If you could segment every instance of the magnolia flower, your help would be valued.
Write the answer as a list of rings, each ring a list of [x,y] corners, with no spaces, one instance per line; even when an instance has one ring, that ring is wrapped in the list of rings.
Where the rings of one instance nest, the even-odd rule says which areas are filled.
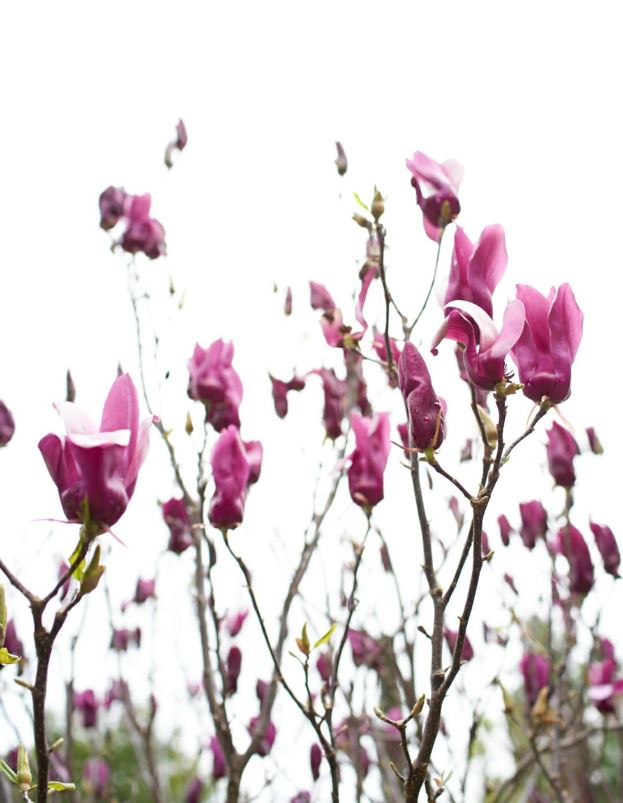
[[[15,425],[13,417],[10,411],[6,406],[3,401],[0,400],[0,447],[6,446],[12,438],[15,430]]]
[[[259,756],[264,757],[269,754],[276,738],[277,732],[276,727],[272,721],[269,721],[263,736],[260,741],[256,749],[256,751]],[[249,734],[254,737],[260,721],[260,716],[251,718],[251,719],[247,727]]]
[[[412,343],[406,341],[398,362],[399,385],[405,401],[409,422],[410,446],[419,449],[437,449],[441,444],[445,436],[445,416],[444,403],[435,394],[427,367],[420,353]]]
[[[372,418],[366,418],[353,413],[351,417],[351,423],[356,439],[356,447],[350,457],[350,465],[348,471],[348,480],[351,497],[356,504],[366,508],[371,508],[380,502],[384,497],[383,476],[390,450],[389,432],[390,426],[389,413],[378,413]]]
[[[613,532],[609,527],[591,522],[590,527],[595,539],[595,542],[603,561],[605,571],[613,576],[617,577],[621,559],[620,553],[616,539]]]
[[[55,405],[66,427],[67,436],[48,434],[38,444],[49,472],[58,489],[62,506],[68,520],[85,524],[94,523],[103,531],[116,523],[125,510],[134,491],[139,470],[147,454],[149,443],[149,429],[154,417],[148,417],[139,423],[138,399],[136,389],[129,375],[125,374],[115,380],[105,402],[100,427],[73,402],[63,402]]]
[[[458,189],[463,176],[463,167],[457,162],[452,159],[440,164],[421,152],[417,152],[405,162],[412,175],[411,183],[415,190],[417,202],[422,211],[425,231],[429,238],[438,242],[443,230],[460,213],[460,206],[458,198]]]
[[[510,302],[505,310],[502,328],[499,334],[493,321],[487,313],[474,303],[457,300],[446,306],[449,311],[432,344],[432,350],[435,355],[439,344],[445,338],[456,341],[464,347],[464,367],[471,381],[475,386],[486,389],[492,389],[500,382],[505,381],[505,359],[521,336],[525,321],[525,310],[521,301]]]
[[[288,412],[288,401],[287,394],[291,391],[297,392],[303,390],[305,386],[305,380],[294,375],[292,379],[286,382],[269,375],[272,387],[272,394],[276,413],[279,418],[285,418]]]
[[[209,747],[212,753],[213,760],[212,767],[212,777],[214,780],[218,780],[226,776],[227,772],[227,766],[224,752],[218,739],[216,736],[212,736],[209,741]]]
[[[82,723],[84,728],[92,728],[96,726],[97,722],[97,716],[100,703],[98,702],[92,689],[88,689],[83,692],[74,694],[74,707],[82,714]]]
[[[228,529],[236,527],[242,522],[248,486],[251,474],[251,466],[245,447],[235,426],[231,425],[222,431],[212,451],[211,462],[215,487],[215,492],[209,506],[208,516],[212,525],[221,529]]]
[[[239,409],[243,394],[242,382],[232,365],[234,350],[233,342],[225,343],[222,339],[218,339],[205,350],[197,343],[189,364],[189,377],[188,394],[191,399],[201,401],[206,407],[206,420],[219,432],[231,425],[240,428]]]
[[[493,313],[492,295],[506,269],[508,259],[503,228],[499,225],[492,225],[485,228],[476,244],[472,243],[462,228],[456,227],[449,280],[444,296],[444,304],[457,300],[469,301],[477,305],[491,317]]]
[[[458,637],[458,632],[446,627],[443,632],[444,637],[446,641],[450,651],[454,656]],[[461,654],[461,661],[467,661],[472,660],[474,656],[474,651],[471,643],[467,635],[464,635],[464,639]]]
[[[538,538],[544,537],[547,531],[547,512],[541,503],[537,500],[533,500],[519,505],[521,520],[520,534],[525,546],[529,549],[534,549]]]
[[[577,304],[570,286],[565,283],[557,290],[552,287],[547,298],[531,286],[517,285],[518,298],[525,306],[525,325],[519,339],[513,346],[512,356],[518,367],[519,381],[524,384],[523,393],[537,403],[545,396],[556,404],[566,400],[570,394],[571,366],[574,360],[582,337],[583,315]]]
[[[520,662],[520,668],[523,678],[525,695],[531,709],[534,704],[541,689],[550,685],[550,681],[551,663],[549,657],[534,653],[525,653]]]
[[[575,473],[573,465],[573,460],[580,452],[578,445],[569,431],[554,421],[551,429],[547,431],[548,441],[546,449],[549,469],[557,485],[570,489],[575,483]]]
[[[192,528],[192,523],[184,502],[184,498],[171,498],[162,505],[162,511],[165,522],[169,528],[170,534],[168,549],[176,554],[180,554],[193,545]]]
[[[565,557],[569,564],[569,589],[572,593],[585,594],[591,590],[594,582],[594,568],[586,541],[580,532],[573,525],[569,524],[560,529],[553,544],[554,550]]]

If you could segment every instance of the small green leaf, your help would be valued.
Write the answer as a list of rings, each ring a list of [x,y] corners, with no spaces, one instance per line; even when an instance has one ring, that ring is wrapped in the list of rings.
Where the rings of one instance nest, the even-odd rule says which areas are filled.
[[[0,759],[0,770],[12,783],[17,784],[17,778],[16,774],[4,760]]]
[[[0,650],[0,665],[5,665],[14,664],[20,661],[20,657],[9,653],[6,647],[2,647]]]
[[[76,785],[72,783],[63,783],[59,781],[48,781],[48,790],[51,794],[55,792],[72,791],[76,791]]]
[[[300,638],[295,638],[296,643],[300,651],[307,656],[310,654],[310,643],[307,631],[307,622],[303,626]]]
[[[313,649],[328,643],[330,639],[336,628],[335,622],[326,633],[313,644]]]
[[[84,572],[81,584],[81,594],[87,594],[95,590],[105,570],[105,567],[99,563],[100,557],[100,546],[97,545],[92,558],[88,566]]]
[[[368,206],[364,203],[356,192],[354,192],[353,195],[355,200],[360,207],[369,212],[369,210]]]
[[[78,582],[81,582],[83,578],[86,563],[84,559],[76,566],[73,572],[72,576],[75,577]],[[83,545],[82,539],[81,541],[80,539],[74,551],[68,560],[70,567],[76,561],[82,549]]]

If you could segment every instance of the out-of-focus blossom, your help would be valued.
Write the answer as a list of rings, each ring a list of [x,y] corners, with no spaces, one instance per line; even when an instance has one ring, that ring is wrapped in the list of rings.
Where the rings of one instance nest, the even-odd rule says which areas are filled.
[[[565,283],[557,289],[552,288],[547,298],[534,288],[524,285],[517,285],[517,297],[524,304],[526,316],[522,334],[514,345],[512,355],[518,367],[519,381],[524,384],[523,393],[537,403],[545,396],[556,404],[566,400],[570,396],[571,368],[582,337],[583,315],[578,306],[570,286]]]
[[[425,231],[429,238],[438,242],[444,228],[457,217],[460,211],[460,206],[458,198],[458,191],[463,175],[463,167],[457,162],[452,159],[440,164],[421,152],[416,152],[406,163],[412,175],[411,183],[415,190],[417,202],[422,211]]]
[[[615,653],[614,646],[611,640],[607,638],[601,637],[598,642],[599,648],[599,652],[603,660],[610,659],[615,660]]]
[[[225,691],[227,695],[232,695],[237,691],[238,685],[238,680],[241,670],[242,654],[240,650],[237,646],[232,646],[228,652],[226,662],[226,676],[227,686]]]
[[[121,188],[110,186],[102,192],[99,198],[100,220],[100,227],[105,230],[109,230],[113,228],[125,214],[126,206],[126,202],[128,197],[125,191]]]
[[[64,512],[69,520],[95,524],[104,530],[116,523],[125,510],[134,491],[139,470],[147,454],[149,443],[149,428],[152,422],[151,416],[139,423],[138,396],[133,382],[127,374],[122,374],[113,384],[104,405],[100,427],[85,413],[72,402],[62,402],[55,405],[64,422],[67,432],[66,437],[48,433],[39,443],[39,448],[52,478],[57,486]]]
[[[539,537],[544,537],[547,531],[547,512],[541,503],[537,500],[533,500],[519,505],[521,520],[520,534],[525,546],[529,549],[533,550]]]
[[[149,599],[156,599],[155,589],[156,579],[146,580],[139,578],[137,584],[133,601],[137,604],[142,604]]]
[[[260,706],[263,706],[265,697],[267,693],[270,686],[270,683],[260,679],[256,683],[256,695],[260,703]]]
[[[0,400],[0,447],[6,446],[13,437],[15,429],[15,425],[13,417],[10,411],[7,407],[4,402]]]
[[[259,756],[264,757],[270,753],[276,738],[277,732],[276,727],[272,721],[269,721],[265,732],[259,743],[256,751]],[[260,717],[253,717],[250,721],[247,729],[251,737],[255,736],[256,731],[260,721]]]
[[[79,711],[82,717],[82,723],[84,728],[92,728],[96,726],[97,722],[97,716],[100,705],[96,698],[93,689],[88,689],[83,692],[74,694],[74,708]]]
[[[61,588],[59,597],[61,601],[65,600],[69,592],[71,584],[71,576],[69,576],[64,582]],[[70,565],[63,561],[59,565],[57,576],[59,581],[66,576],[70,569]]]
[[[13,619],[8,619],[5,628],[3,645],[10,654],[23,657],[24,653],[24,646],[18,636],[14,621]]]
[[[375,265],[366,263],[362,269],[360,275],[361,281],[361,285],[355,309],[355,318],[363,328],[365,332],[368,328],[368,324],[364,316],[364,306],[371,283],[379,274],[379,268]]]
[[[111,648],[117,651],[126,651],[133,644],[139,648],[141,641],[141,631],[140,627],[136,627],[134,630],[125,628],[113,629],[113,633],[111,641]]]
[[[481,547],[482,555],[484,556],[488,555],[491,550],[490,549],[489,541],[487,533],[483,530],[481,533]]]
[[[203,797],[204,785],[202,781],[199,777],[194,777],[190,782],[185,792],[184,803],[201,803],[202,797]]]
[[[437,449],[441,444],[445,436],[445,419],[443,402],[435,394],[427,367],[420,353],[412,343],[406,342],[398,362],[399,385],[405,401],[409,421],[410,447],[421,449]]]
[[[623,678],[616,678],[616,663],[614,659],[608,658],[604,660],[591,663],[588,668],[588,697],[603,715],[615,713],[617,699],[623,692]]]
[[[595,539],[595,542],[603,561],[605,571],[617,578],[621,559],[620,553],[616,539],[613,532],[609,527],[591,522],[590,527]]]
[[[321,368],[309,372],[317,375],[321,378],[324,398],[323,413],[323,421],[327,437],[334,440],[342,435],[342,422],[345,414],[348,389],[345,380],[339,379],[333,369]]]
[[[215,781],[227,776],[227,766],[224,752],[218,739],[216,736],[212,736],[209,741],[209,747],[212,753],[212,777]]]
[[[363,368],[363,359],[360,355],[353,351],[344,351],[344,360],[346,368],[346,380],[347,394],[346,403],[347,409],[351,410],[357,408],[364,417],[372,417],[373,411],[367,395],[367,384],[364,377]]]
[[[310,303],[313,310],[321,310],[327,313],[331,312],[336,309],[337,306],[330,293],[324,285],[310,280]]]
[[[150,259],[156,259],[166,253],[165,232],[160,222],[150,216],[151,197],[148,193],[140,196],[126,196],[124,216],[128,225],[121,238],[120,243],[123,250],[133,254],[142,252]]]
[[[311,794],[307,791],[301,791],[291,798],[290,803],[311,803]]]
[[[226,627],[229,634],[232,638],[236,637],[240,632],[249,612],[246,608],[233,614],[226,619]]]
[[[504,581],[515,595],[519,594],[518,590],[515,584],[514,579],[509,573],[505,573],[503,576]]]
[[[89,758],[85,763],[82,776],[83,784],[98,800],[104,800],[107,794],[110,775],[110,769],[106,762],[98,758]]]
[[[115,679],[111,684],[102,702],[102,706],[107,710],[109,710],[114,702],[122,701],[129,695],[129,690],[126,682],[120,679]]]
[[[285,418],[288,412],[288,403],[287,394],[291,391],[300,391],[304,389],[305,385],[305,380],[294,375],[292,379],[286,382],[269,375],[272,387],[272,394],[276,413],[279,418]]]
[[[502,542],[504,546],[508,546],[510,541],[510,535],[513,529],[506,515],[502,514],[497,519],[500,531],[500,535]]]
[[[380,502],[384,497],[383,477],[390,449],[389,432],[390,426],[389,413],[378,413],[372,418],[365,418],[354,413],[351,416],[351,423],[356,439],[356,447],[350,457],[350,465],[348,471],[348,479],[350,495],[355,503],[365,508],[370,509]]]
[[[319,655],[316,661],[316,667],[320,676],[324,683],[328,683],[331,679],[332,667],[332,661],[330,653],[322,652]],[[352,641],[349,637],[349,640],[352,647]]]
[[[459,458],[460,462],[465,462],[469,461],[473,459],[473,439],[468,438],[465,443],[461,450]]]
[[[489,317],[493,316],[492,295],[506,269],[508,259],[503,228],[499,225],[490,225],[484,229],[477,243],[472,243],[461,227],[456,228],[449,281],[444,296],[444,304],[457,300],[472,302],[485,311]]]
[[[176,554],[180,554],[193,545],[192,528],[192,523],[184,502],[184,498],[172,498],[163,504],[162,509],[163,516],[166,523],[169,528],[170,534],[168,549]]]
[[[432,350],[435,355],[439,344],[443,339],[455,340],[464,347],[463,357],[465,369],[471,382],[477,387],[490,390],[505,379],[506,371],[505,362],[506,358],[521,336],[525,321],[524,305],[519,301],[510,302],[505,310],[502,328],[499,333],[490,316],[477,305],[467,301],[457,300],[446,306],[447,314],[432,343]]]
[[[316,743],[311,745],[310,754],[310,763],[311,773],[314,781],[318,780],[320,773],[320,767],[322,759],[322,751],[320,745]]]
[[[343,176],[347,172],[347,168],[348,164],[346,155],[342,145],[339,141],[336,142],[337,156],[335,162],[339,176]]]
[[[559,530],[553,544],[554,549],[568,560],[569,568],[569,589],[572,593],[585,594],[590,591],[594,583],[594,569],[589,550],[584,538],[578,529],[569,524]]]
[[[446,627],[444,630],[444,637],[453,656],[457,644],[458,632]],[[461,661],[470,661],[474,656],[474,651],[469,638],[465,634],[461,655]]]
[[[260,478],[263,459],[263,447],[260,441],[243,441],[247,459],[250,468],[248,483],[250,485],[255,484]]]
[[[586,429],[586,433],[588,440],[590,449],[593,453],[598,455],[603,454],[603,447],[593,427],[589,427]]]
[[[165,164],[168,168],[171,168],[173,164],[173,154],[175,150],[182,152],[187,145],[188,139],[186,128],[182,119],[180,119],[176,126],[176,135],[174,140],[167,145],[164,158]]]
[[[550,685],[551,662],[548,657],[537,653],[525,653],[520,662],[520,670],[523,677],[525,695],[530,708],[534,705],[541,689]]]
[[[284,315],[289,316],[292,314],[293,302],[292,292],[291,287],[287,286],[284,302]]]
[[[242,522],[251,468],[245,447],[235,426],[231,425],[222,431],[212,451],[211,462],[215,487],[215,491],[209,506],[208,516],[212,525],[221,529],[233,529]]]
[[[239,410],[243,394],[243,387],[239,376],[232,366],[234,351],[233,343],[218,339],[205,350],[197,343],[189,364],[189,375],[188,394],[191,399],[203,402],[206,409],[206,420],[219,432],[229,426],[240,427]]]
[[[580,453],[577,443],[569,431],[554,421],[550,430],[548,430],[547,456],[549,469],[557,485],[570,489],[575,483],[575,473],[572,460]]]
[[[348,638],[352,653],[353,662],[356,667],[365,666],[371,669],[381,669],[383,661],[381,648],[377,642],[364,632],[351,629],[348,630]]]

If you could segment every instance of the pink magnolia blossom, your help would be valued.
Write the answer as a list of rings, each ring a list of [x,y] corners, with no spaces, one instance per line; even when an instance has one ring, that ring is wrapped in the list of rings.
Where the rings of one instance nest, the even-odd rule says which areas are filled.
[[[225,695],[231,695],[237,691],[238,685],[238,679],[241,671],[242,655],[241,650],[236,646],[231,646],[226,657],[225,674],[226,684]]]
[[[327,313],[335,310],[337,306],[330,293],[324,285],[313,281],[309,281],[310,291],[310,303],[313,310],[321,310]]]
[[[269,375],[272,387],[272,395],[276,413],[279,418],[285,418],[289,410],[287,394],[291,391],[299,392],[305,388],[305,380],[294,375],[292,379],[286,382]]]
[[[13,619],[8,619],[5,628],[3,647],[4,646],[10,654],[22,657],[24,654],[24,646],[17,634],[15,624]]]
[[[566,558],[569,565],[569,589],[572,593],[585,594],[590,591],[594,583],[594,568],[588,547],[584,538],[578,529],[569,524],[559,530],[553,544],[553,549]]]
[[[192,523],[183,498],[172,498],[163,504],[162,511],[165,522],[169,528],[170,534],[168,549],[176,554],[180,554],[193,545],[192,528]]]
[[[510,535],[513,529],[506,515],[502,514],[497,519],[500,531],[500,535],[502,542],[504,546],[508,546],[510,541]]]
[[[534,288],[524,285],[517,285],[518,299],[524,304],[526,315],[524,328],[520,337],[513,347],[512,355],[518,367],[519,381],[524,384],[523,393],[537,403],[545,396],[556,404],[566,400],[570,396],[571,368],[582,337],[583,315],[578,306],[570,286],[565,283],[557,290],[552,287],[547,298]]]
[[[255,484],[260,478],[263,459],[263,447],[261,442],[253,440],[254,441],[243,441],[247,459],[250,468],[248,483],[250,485]]]
[[[199,777],[193,777],[185,791],[184,803],[201,803],[205,786]]]
[[[142,604],[149,599],[156,599],[155,589],[156,581],[155,579],[146,580],[139,578],[137,582],[135,593],[133,600],[136,604]]]
[[[15,430],[15,425],[13,417],[10,411],[6,406],[4,402],[0,400],[0,447],[6,446],[12,438]]]
[[[100,427],[73,402],[65,402],[54,405],[65,423],[67,436],[48,434],[39,443],[39,448],[51,476],[57,487],[65,515],[71,521],[86,523],[93,522],[104,530],[116,523],[125,510],[134,491],[139,470],[147,454],[149,443],[149,428],[153,420],[151,416],[139,423],[138,395],[130,376],[125,374],[115,380],[105,402]]]
[[[412,174],[411,183],[415,190],[417,202],[422,211],[425,231],[429,238],[438,242],[443,230],[460,213],[460,206],[458,198],[458,191],[463,175],[463,167],[457,162],[452,159],[440,164],[421,152],[416,152],[411,159],[406,160],[407,167]]]
[[[623,678],[616,678],[616,661],[612,658],[606,658],[605,660],[591,663],[588,668],[588,696],[591,701],[603,715],[615,713],[616,709],[616,698],[623,694]]]
[[[356,667],[365,666],[371,669],[380,669],[383,664],[382,651],[377,641],[362,631],[349,629],[348,634],[348,640],[351,648],[353,661]]]
[[[575,473],[573,465],[573,460],[580,452],[577,442],[569,431],[554,421],[550,430],[547,431],[548,442],[546,447],[548,464],[549,469],[557,485],[570,489],[575,483]]]
[[[444,633],[444,637],[451,653],[454,654],[456,647],[458,636],[458,632],[446,627],[443,632]],[[461,661],[469,661],[473,659],[474,655],[474,651],[471,642],[465,634],[461,654]]]
[[[208,516],[212,525],[221,529],[233,529],[242,522],[248,486],[251,473],[251,466],[245,447],[235,426],[231,425],[222,431],[212,451],[211,462],[215,487],[215,491],[209,506]]]
[[[141,641],[141,630],[139,626],[132,630],[125,628],[113,629],[113,633],[111,641],[111,648],[120,652],[125,652],[133,644],[139,648]]]
[[[188,138],[186,128],[182,119],[179,120],[176,126],[176,134],[175,139],[168,144],[166,148],[164,157],[165,165],[170,169],[173,165],[173,155],[176,150],[180,152],[187,146]]]
[[[224,751],[217,737],[216,736],[212,736],[209,741],[209,747],[212,753],[212,777],[214,780],[218,780],[226,776],[227,772],[227,766]]]
[[[256,695],[260,703],[260,706],[263,706],[265,697],[268,692],[271,683],[265,681],[261,679],[258,679],[255,686]]]
[[[506,379],[505,359],[521,336],[525,321],[524,305],[519,301],[510,302],[505,311],[502,328],[499,334],[490,316],[479,307],[471,302],[458,300],[446,306],[449,311],[432,344],[432,350],[435,355],[439,344],[445,338],[456,341],[464,347],[464,365],[470,380],[475,386],[489,390]]]
[[[276,738],[277,732],[276,727],[272,721],[269,721],[265,732],[256,749],[257,754],[261,757],[264,757],[270,753]],[[260,721],[260,716],[251,718],[247,728],[252,738],[255,734]]]
[[[124,216],[126,208],[126,201],[128,196],[124,189],[110,186],[102,192],[99,198],[100,218],[100,227],[105,230],[112,229],[119,221]]]
[[[373,327],[373,340],[371,345],[378,357],[383,362],[388,362],[388,356],[384,334],[375,327]],[[390,349],[393,362],[397,363],[401,353],[401,349],[394,338],[389,337]]]
[[[409,446],[418,449],[438,449],[445,437],[445,418],[444,403],[437,396],[432,386],[431,378],[424,360],[415,346],[408,341],[404,346],[398,362],[399,385],[405,401],[409,424]]]
[[[522,674],[524,683],[524,690],[528,704],[532,708],[536,700],[541,689],[550,686],[551,660],[546,656],[535,653],[525,653],[520,662],[520,670]]]
[[[120,245],[126,251],[133,254],[142,252],[150,259],[156,259],[166,253],[165,232],[161,224],[150,216],[151,197],[148,193],[140,196],[127,196],[124,213],[127,223],[127,227],[121,238]]]
[[[97,726],[97,717],[100,704],[97,700],[93,689],[88,689],[83,692],[74,694],[74,708],[79,711],[82,716],[82,721],[83,727],[87,729]]]
[[[372,418],[366,418],[353,413],[351,417],[351,424],[356,438],[356,447],[350,458],[350,465],[348,471],[348,481],[351,497],[355,503],[365,508],[375,507],[384,497],[383,476],[389,454],[390,446],[389,434],[390,426],[389,413],[378,413]]]
[[[327,437],[334,440],[342,435],[342,423],[346,410],[348,387],[346,381],[338,378],[334,369],[321,368],[312,370],[309,374],[315,374],[321,378],[324,398],[323,415],[323,421]]]
[[[106,762],[98,758],[89,758],[85,763],[83,770],[83,783],[95,796],[96,800],[104,800],[106,798],[110,776],[110,770]]]
[[[506,269],[507,259],[504,231],[500,225],[492,225],[485,228],[476,244],[472,243],[461,227],[456,228],[449,281],[444,295],[444,304],[457,300],[469,301],[477,305],[492,318],[493,312],[492,295]]]
[[[320,767],[322,759],[322,750],[319,744],[315,743],[311,745],[310,754],[310,766],[312,777],[314,781],[318,780],[320,773]]]
[[[531,550],[534,548],[539,537],[543,538],[547,531],[547,512],[541,503],[537,500],[533,500],[519,505],[521,520],[520,534],[525,546]]]
[[[593,454],[597,454],[598,455],[603,454],[604,450],[599,438],[596,433],[594,427],[589,427],[586,429],[586,433],[589,443],[589,447]]]
[[[231,425],[240,428],[239,409],[243,394],[242,381],[232,365],[234,350],[233,343],[218,339],[205,350],[197,343],[189,364],[189,377],[188,394],[191,399],[203,402],[206,409],[206,420],[219,432]]]
[[[226,626],[227,631],[232,638],[236,637],[240,632],[248,615],[249,611],[245,609],[237,612],[227,617]]]
[[[330,653],[326,652],[320,652],[316,661],[316,668],[320,676],[324,683],[328,683],[331,679],[332,667],[332,658]],[[349,636],[350,638],[350,633],[355,631],[349,631]],[[352,647],[352,640],[351,645]]]
[[[595,542],[603,561],[605,571],[618,578],[621,559],[619,548],[613,532],[609,527],[591,522],[590,527],[595,539]]]

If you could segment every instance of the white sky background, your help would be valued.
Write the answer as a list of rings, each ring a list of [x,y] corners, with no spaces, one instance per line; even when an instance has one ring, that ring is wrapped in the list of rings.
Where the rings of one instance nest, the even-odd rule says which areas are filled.
[[[172,370],[169,425],[183,426],[186,363],[196,339],[205,346],[219,336],[236,340],[236,365],[245,383],[244,436],[262,439],[267,452],[264,478],[250,499],[247,547],[259,584],[264,570],[277,583],[270,532],[298,539],[309,514],[309,487],[316,461],[320,396],[317,387],[292,400],[292,419],[275,421],[266,371],[285,376],[295,365],[305,370],[331,360],[308,304],[307,279],[325,282],[350,319],[349,301],[364,248],[362,233],[350,221],[352,191],[368,198],[375,182],[386,196],[389,282],[404,307],[416,311],[430,279],[435,246],[425,238],[404,162],[417,148],[440,160],[453,156],[465,165],[460,223],[474,240],[485,225],[500,221],[506,230],[510,266],[498,297],[499,311],[517,281],[540,288],[569,281],[585,314],[585,336],[574,369],[573,394],[563,410],[579,431],[593,423],[609,451],[598,463],[584,457],[578,472],[586,487],[577,523],[586,532],[586,512],[621,533],[616,452],[620,439],[616,335],[622,286],[619,238],[623,184],[620,22],[617,3],[535,3],[293,3],[26,2],[2,9],[0,20],[0,101],[4,119],[0,132],[0,206],[2,291],[0,396],[16,414],[16,438],[0,455],[0,485],[3,497],[2,556],[20,567],[38,555],[28,572],[33,584],[46,575],[42,563],[69,553],[76,537],[72,530],[31,523],[35,518],[60,516],[60,504],[35,445],[42,435],[59,425],[50,404],[64,395],[64,371],[71,366],[81,405],[97,414],[120,360],[137,378],[132,316],[125,291],[124,259],[110,254],[106,235],[98,229],[97,194],[110,183],[153,195],[152,212],[166,227],[169,258],[139,266],[156,294],[165,290],[170,272],[188,300],[163,346]],[[149,574],[167,540],[152,497],[167,498],[173,490],[160,450],[156,448],[128,512],[115,529],[129,549],[114,547],[107,567],[118,601],[130,597],[137,571]],[[457,407],[465,401],[449,346],[432,366],[438,391],[450,401],[449,424],[457,447],[466,437]],[[394,454],[395,485],[378,515],[397,545],[405,538],[401,508],[407,491]],[[539,495],[544,477],[523,464],[509,481],[511,517],[516,519],[516,503]],[[190,142],[168,174],[161,158],[179,115],[186,121]],[[272,283],[293,288],[296,320],[284,320]],[[88,656],[78,657],[79,684],[104,688],[106,680],[92,676]],[[346,147],[350,172],[340,181],[333,165],[335,139]],[[440,316],[433,303],[420,333],[425,346]],[[184,568],[171,558],[162,569],[184,585]],[[513,425],[520,431],[531,405],[519,399]],[[352,538],[363,530],[362,516],[348,519]],[[543,463],[537,439],[524,453]],[[377,408],[389,404],[378,384]],[[338,515],[350,515],[346,500]]]

